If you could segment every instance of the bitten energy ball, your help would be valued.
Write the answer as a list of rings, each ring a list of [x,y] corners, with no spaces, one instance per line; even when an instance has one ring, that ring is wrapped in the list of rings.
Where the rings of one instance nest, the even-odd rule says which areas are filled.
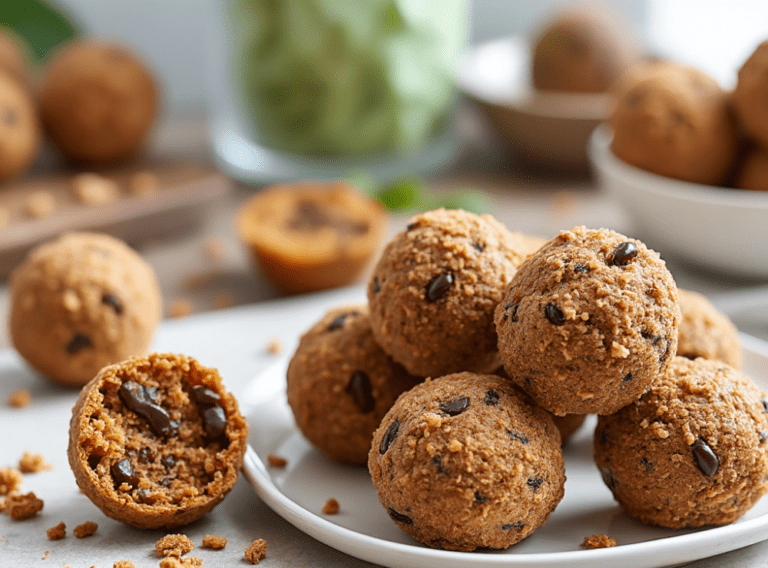
[[[367,286],[373,333],[382,348],[413,375],[434,377],[463,370],[488,372],[499,367],[493,311],[516,268],[523,260],[532,247],[527,237],[512,233],[489,215],[477,215],[460,210],[437,209],[417,216],[386,247]]]
[[[495,316],[500,352],[507,376],[545,408],[558,415],[588,413],[609,414],[638,398],[658,376],[666,372],[677,349],[680,314],[676,285],[660,257],[641,242],[606,229],[591,230],[581,226],[561,233],[529,258],[518,270],[496,310]]]
[[[687,181],[711,185],[721,185],[734,164],[738,147],[736,129],[729,107],[728,95],[714,78],[695,68],[670,62],[655,62],[633,67],[612,87],[614,104],[608,120],[614,133],[611,148],[616,156],[632,165],[660,175]]]
[[[307,439],[330,459],[343,463],[362,465],[366,463],[373,433],[386,413],[401,393],[415,385],[418,381],[390,359],[375,342],[371,331],[367,305],[341,307],[331,310],[302,336],[298,347],[290,362],[287,373],[287,397],[297,425]]]
[[[707,359],[718,359],[739,370],[741,363],[741,347],[737,329],[727,316],[719,311],[715,307],[705,296],[689,290],[678,289],[680,306],[682,317],[679,330],[679,338],[677,354],[692,359],[703,357]]]
[[[479,375],[464,372],[421,383],[401,396],[384,418],[373,439],[368,465],[380,501],[393,521],[405,532],[431,547],[467,551],[482,547],[503,549],[527,537],[543,524],[563,497],[565,476],[559,433],[550,416],[542,409],[526,403],[507,380],[493,375]]]
[[[758,46],[748,59],[743,64],[738,73],[737,83],[732,95],[733,107],[741,125],[752,138],[764,146],[768,146],[768,106],[766,102],[768,98],[768,39]]]
[[[68,233],[33,250],[10,275],[10,333],[14,346],[30,365],[54,381],[70,385],[81,386],[91,380],[102,367],[145,352],[150,345],[161,316],[161,296],[156,276],[151,266],[123,242],[107,235],[92,233]]]
[[[71,159],[93,162],[103,162],[126,158],[136,153],[145,140],[156,115],[158,94],[154,77],[141,60],[126,47],[85,39],[68,44],[57,53],[46,71],[39,98],[40,110],[45,129],[57,146]]]
[[[157,353],[105,367],[81,392],[70,421],[68,459],[79,487],[88,498],[108,516],[140,528],[169,528],[190,523],[214,508],[232,488],[237,480],[246,448],[247,424],[240,413],[235,398],[224,389],[218,371],[203,366],[193,358],[182,355]]]
[[[595,435],[595,459],[605,482],[625,511],[643,523],[673,528],[722,525],[734,522],[753,506],[768,489],[768,416],[762,402],[762,394],[749,378],[724,363],[700,358],[692,360],[677,356],[669,373],[660,377],[642,398],[610,416],[599,416]]]

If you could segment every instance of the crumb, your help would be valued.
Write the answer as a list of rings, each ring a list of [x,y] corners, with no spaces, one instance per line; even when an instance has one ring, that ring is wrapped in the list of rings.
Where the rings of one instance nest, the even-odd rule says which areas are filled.
[[[266,348],[267,353],[274,355],[280,355],[283,351],[283,345],[281,341],[277,338],[273,338],[267,343]]]
[[[158,555],[166,557],[172,556],[179,557],[189,552],[194,548],[194,544],[186,535],[180,534],[169,534],[157,541],[155,547]]]
[[[31,403],[31,395],[28,390],[24,389],[19,389],[12,392],[9,396],[7,400],[7,404],[12,407],[19,408],[23,408],[27,406]]]
[[[34,473],[54,469],[53,465],[47,462],[42,454],[25,451],[19,461],[19,469],[24,473]]]
[[[214,305],[215,309],[223,309],[231,307],[235,305],[235,299],[233,294],[230,291],[224,290],[217,293],[217,294],[214,300]]]
[[[44,556],[40,559],[44,560],[48,558],[50,553],[47,549],[44,553]]]
[[[339,505],[338,501],[334,498],[329,498],[324,505],[322,509],[322,513],[328,515],[333,515],[338,514],[339,510]]]
[[[190,301],[186,299],[179,299],[172,301],[168,308],[168,313],[169,317],[174,318],[179,318],[184,317],[190,315],[193,311],[193,307]]]
[[[585,537],[583,542],[582,547],[590,549],[605,548],[616,546],[617,544],[616,540],[607,536],[603,534],[596,534],[594,535]]]
[[[136,568],[134,563],[130,561],[124,560],[119,560],[113,564],[113,568]]]
[[[268,465],[275,467],[279,467],[281,468],[286,466],[288,462],[286,458],[277,455],[269,454],[267,457]]]
[[[202,568],[202,559],[198,557],[166,557],[161,560],[159,564],[159,568]]]
[[[266,553],[267,543],[262,539],[256,539],[251,544],[244,552],[244,558],[253,564],[257,564],[268,555]]]
[[[98,527],[96,523],[89,521],[85,522],[85,523],[78,525],[74,528],[73,533],[77,538],[84,538],[92,535],[97,531]]]
[[[120,195],[120,190],[118,185],[115,181],[100,175],[93,173],[81,173],[73,177],[71,184],[74,195],[79,202],[85,205],[103,205],[117,200]]]
[[[53,541],[61,539],[65,537],[66,533],[66,526],[64,522],[60,522],[55,526],[47,529],[46,533],[48,538]]]
[[[217,264],[222,262],[226,257],[226,251],[227,247],[225,239],[220,236],[213,236],[206,241],[203,246],[203,252],[209,260]]]
[[[10,517],[15,520],[20,520],[30,518],[36,515],[39,511],[43,509],[44,502],[36,497],[33,491],[26,494],[13,494],[8,496],[5,501],[7,511]]]
[[[18,490],[20,487],[23,479],[22,472],[15,468],[11,467],[0,467],[0,495],[7,495]]]
[[[144,170],[137,172],[131,176],[128,182],[128,189],[131,194],[137,196],[143,196],[153,194],[159,191],[161,186],[158,176],[152,172]]]
[[[32,193],[25,203],[25,211],[28,217],[38,219],[48,217],[54,212],[56,205],[55,199],[53,195],[50,191],[43,190]]]
[[[204,536],[202,540],[202,547],[207,548],[219,550],[225,548],[227,541],[226,539],[227,538],[209,534]]]

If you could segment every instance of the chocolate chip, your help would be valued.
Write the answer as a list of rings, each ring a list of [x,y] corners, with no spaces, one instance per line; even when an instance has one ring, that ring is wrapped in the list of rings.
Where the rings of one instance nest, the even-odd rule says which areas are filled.
[[[518,522],[512,523],[507,523],[501,526],[501,529],[504,531],[516,530],[517,531],[522,530],[525,526],[524,522],[519,521]]]
[[[418,223],[415,222],[411,222],[406,226],[406,230],[409,231],[418,226]]]
[[[223,408],[219,406],[206,407],[202,413],[203,425],[206,437],[210,440],[214,440],[223,435],[226,429],[226,415]]]
[[[763,400],[762,398],[762,404],[765,412],[768,412],[768,398],[764,398]]]
[[[494,406],[498,404],[499,398],[499,394],[493,389],[489,389],[485,394],[484,401],[486,405]]]
[[[150,505],[155,503],[158,500],[152,496],[151,491],[147,488],[139,488],[136,494],[137,498],[141,503]]]
[[[351,394],[355,403],[362,412],[367,414],[373,411],[375,407],[375,400],[372,393],[372,389],[370,379],[367,374],[361,371],[356,371],[352,376],[345,390]]]
[[[628,373],[622,377],[622,381],[625,382],[630,382],[633,380],[633,376],[631,372]]]
[[[663,337],[664,336],[653,335],[650,333],[646,331],[642,332],[641,331],[641,336],[648,341],[653,345],[656,345]]]
[[[644,468],[647,473],[650,473],[654,468],[654,464],[645,457],[642,457],[640,461],[641,464]]]
[[[401,422],[397,418],[390,425],[387,429],[382,439],[379,449],[380,454],[385,454],[391,445],[396,439]]]
[[[466,410],[469,406],[470,402],[469,398],[465,397],[459,397],[452,401],[439,404],[439,409],[446,414],[450,416],[455,416],[460,414]]]
[[[520,441],[523,445],[527,445],[529,443],[529,439],[526,437],[509,430],[506,430],[507,435],[511,438]]]
[[[524,376],[523,379],[524,382],[527,387],[530,387],[533,381],[533,377],[529,376]]]
[[[605,429],[600,432],[599,441],[600,444],[603,445],[607,444],[610,440],[610,434],[608,430]]]
[[[138,484],[139,480],[133,467],[128,459],[124,459],[111,466],[112,477],[115,483],[115,487],[118,487],[124,483],[134,487]]]
[[[402,524],[407,525],[412,525],[413,521],[410,517],[404,514],[400,513],[393,508],[389,506],[387,510],[390,517],[395,521]]]
[[[169,477],[166,477],[162,479],[159,484],[163,487],[167,487],[170,486],[173,480],[173,479]]]
[[[117,315],[121,315],[123,312],[123,305],[121,300],[115,295],[111,293],[108,293],[103,295],[101,300],[103,304],[107,305],[113,308],[113,309]]]
[[[547,303],[544,310],[545,315],[548,321],[554,325],[561,326],[565,323],[565,316],[561,309],[552,303]]]
[[[431,302],[434,302],[444,297],[453,285],[455,279],[452,273],[448,272],[439,275],[431,279],[426,288],[426,299]]]
[[[518,312],[519,304],[511,302],[504,306],[505,313],[504,314],[504,319],[509,318],[513,322],[518,322],[519,320],[517,313]],[[510,309],[512,312],[507,313]]]
[[[574,266],[574,271],[577,273],[588,273],[592,270],[588,267],[580,263],[575,263]]]
[[[475,491],[474,496],[474,502],[478,504],[484,504],[487,500],[488,499],[477,491]]]
[[[473,241],[472,246],[476,251],[481,253],[483,252],[485,247],[482,244],[474,242]]]
[[[380,284],[378,278],[374,278],[373,283],[373,293],[376,294],[380,292]]]
[[[138,458],[139,463],[148,463],[152,461],[153,455],[151,449],[147,448],[143,448],[139,451]]]
[[[349,316],[356,315],[359,313],[357,312],[350,312],[348,313],[340,314],[333,319],[328,326],[327,331],[334,331],[343,327],[344,323]]]
[[[101,460],[102,456],[101,456],[94,454],[89,454],[87,460],[87,462],[90,468],[95,471]]]
[[[445,473],[445,471],[443,467],[441,456],[437,455],[436,455],[432,458],[431,463],[437,467],[437,471],[441,474]]]
[[[609,264],[616,266],[625,266],[635,258],[639,252],[637,246],[632,242],[627,241],[620,244],[615,248],[609,260]]]
[[[211,389],[202,385],[197,385],[191,388],[192,397],[199,406],[216,406],[221,404],[221,399],[220,395]]]
[[[151,390],[149,391],[143,386],[133,381],[124,381],[118,391],[119,396],[126,407],[142,417],[147,421],[152,431],[157,435],[168,436],[175,433],[175,431],[178,427],[175,422],[171,421],[168,413],[164,408],[157,404]]]
[[[759,443],[761,443],[762,444],[767,438],[768,440],[768,431],[761,431],[759,434]]]
[[[76,332],[72,338],[66,346],[67,353],[71,354],[75,354],[85,348],[89,348],[93,347],[90,337],[82,333]]]
[[[611,469],[606,467],[600,469],[601,476],[604,482],[609,489],[613,492],[616,488],[617,482],[613,473]]]
[[[691,446],[692,453],[694,461],[700,471],[706,476],[711,477],[717,472],[720,464],[719,459],[712,449],[705,440],[700,437],[698,437]]]
[[[161,462],[166,469],[171,469],[175,466],[176,462],[175,456],[169,455],[168,456],[164,456],[161,458]]]
[[[540,478],[529,478],[526,483],[534,492],[537,492],[538,490],[544,482],[544,480]]]

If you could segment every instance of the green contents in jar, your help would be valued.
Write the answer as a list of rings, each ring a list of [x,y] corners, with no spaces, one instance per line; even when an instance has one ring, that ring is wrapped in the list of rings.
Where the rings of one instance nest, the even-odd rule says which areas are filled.
[[[294,152],[323,155],[358,155],[389,151],[407,152],[418,149],[444,125],[454,100],[455,73],[467,39],[468,5],[467,0],[443,0],[427,2],[420,0],[236,0],[241,76],[245,109],[263,143]]]

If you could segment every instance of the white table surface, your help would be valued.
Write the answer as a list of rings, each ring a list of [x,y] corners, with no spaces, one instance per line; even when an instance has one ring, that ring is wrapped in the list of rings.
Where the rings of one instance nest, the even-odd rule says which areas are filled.
[[[12,350],[0,351],[0,401],[4,402],[12,391],[23,387],[32,393],[32,405],[21,409],[0,405],[0,466],[15,465],[25,450],[42,453],[55,468],[51,471],[25,475],[21,490],[35,492],[45,503],[44,509],[35,518],[14,522],[6,515],[0,515],[0,567],[26,568],[42,566],[80,568],[111,568],[117,560],[131,560],[138,568],[158,566],[160,558],[155,555],[154,543],[166,533],[161,530],[139,530],[106,517],[78,489],[68,464],[66,453],[69,420],[78,390],[59,387],[31,372]],[[156,337],[154,350],[183,353],[195,357],[205,365],[218,368],[228,389],[239,396],[251,379],[276,359],[265,350],[271,339],[281,340],[286,354],[292,353],[297,344],[299,333],[316,321],[329,307],[364,301],[364,291],[360,286],[323,293],[250,305],[163,322]],[[197,544],[191,555],[202,557],[204,566],[220,565],[227,566],[246,565],[242,552],[256,538],[266,539],[268,557],[260,564],[273,567],[330,566],[364,567],[372,565],[341,553],[305,535],[269,509],[257,496],[242,475],[231,494],[212,512],[191,525],[169,532],[183,532]],[[726,566],[737,568],[765,567],[768,556],[767,541],[731,553],[690,564],[699,568]],[[199,548],[202,536],[211,533],[226,537],[229,542],[224,550],[217,551]],[[75,538],[71,529],[86,521],[95,521],[99,528],[93,536],[82,539]],[[62,521],[67,525],[67,537],[58,541],[48,541],[46,530]]]

